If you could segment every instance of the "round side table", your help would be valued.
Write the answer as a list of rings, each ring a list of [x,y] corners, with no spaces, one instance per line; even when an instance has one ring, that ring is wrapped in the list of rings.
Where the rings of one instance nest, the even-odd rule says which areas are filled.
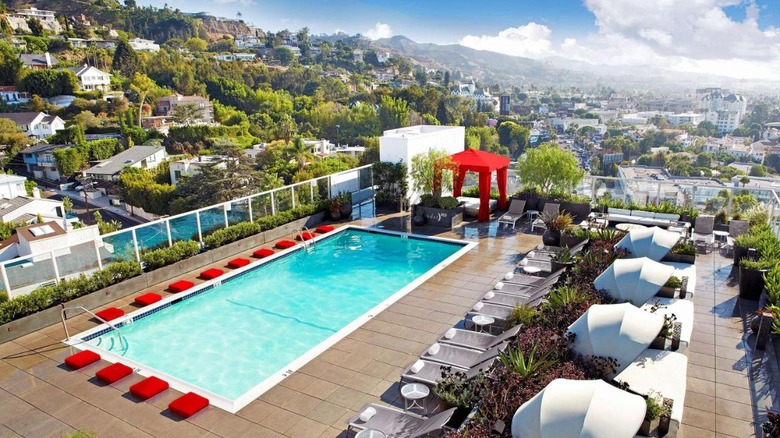
[[[479,314],[472,317],[472,321],[474,324],[475,331],[484,332],[484,328],[491,324],[495,323],[495,319],[487,315]]]
[[[401,394],[405,401],[405,411],[409,411],[415,409],[419,409],[423,416],[427,414],[427,409],[423,400],[430,394],[430,390],[426,385],[419,383],[410,383],[401,387]]]

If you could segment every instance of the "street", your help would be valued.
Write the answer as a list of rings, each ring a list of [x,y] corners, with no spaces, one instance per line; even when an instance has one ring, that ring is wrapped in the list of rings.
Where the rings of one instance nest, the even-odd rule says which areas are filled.
[[[110,207],[103,205],[97,205],[94,200],[90,200],[89,207],[89,214],[87,214],[86,204],[82,195],[78,200],[74,195],[78,192],[72,192],[73,195],[68,196],[72,199],[73,205],[73,211],[82,222],[89,225],[95,224],[94,215],[94,211],[99,211],[105,221],[110,221],[115,220],[122,224],[122,229],[138,225],[147,222],[142,219],[130,216],[129,214],[119,214],[113,210],[119,210],[118,207]],[[42,192],[42,197],[58,200],[62,200],[64,196],[61,192],[48,189]]]

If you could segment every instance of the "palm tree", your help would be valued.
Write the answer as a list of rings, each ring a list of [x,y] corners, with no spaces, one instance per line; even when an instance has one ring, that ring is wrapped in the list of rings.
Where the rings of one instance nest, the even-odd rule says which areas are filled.
[[[311,152],[301,136],[295,136],[292,141],[288,145],[287,151],[290,155],[298,164],[298,170],[302,170],[308,160],[311,156]]]

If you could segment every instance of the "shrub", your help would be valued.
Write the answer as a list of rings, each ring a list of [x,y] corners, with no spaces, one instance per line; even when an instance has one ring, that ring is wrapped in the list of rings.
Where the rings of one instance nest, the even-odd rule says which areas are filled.
[[[151,271],[174,263],[193,256],[200,252],[200,246],[198,242],[190,240],[186,241],[177,241],[172,246],[164,248],[146,251],[141,254],[141,258],[145,271]]]
[[[515,306],[507,319],[507,327],[513,327],[520,324],[527,327],[531,324],[534,318],[538,315],[539,311],[532,307],[525,305],[520,306]]]
[[[64,280],[55,285],[40,287],[28,294],[11,299],[0,304],[0,324],[6,323],[88,294],[136,276],[142,273],[140,265],[136,262],[114,262],[102,270],[97,271],[88,277],[83,274],[76,278]]]
[[[305,217],[310,216],[319,212],[328,210],[331,202],[327,200],[320,203],[300,205],[290,210],[279,212],[273,215],[261,217],[255,221],[260,227],[260,231],[266,231]]]
[[[216,248],[261,232],[261,228],[259,224],[251,222],[242,222],[237,224],[215,231],[203,239],[207,248]]]
[[[673,289],[677,289],[681,287],[682,283],[681,279],[675,276],[671,276],[666,282],[663,287],[665,287]]]
[[[680,241],[671,248],[670,253],[674,254],[685,255],[696,255],[695,247],[693,243],[689,241]]]

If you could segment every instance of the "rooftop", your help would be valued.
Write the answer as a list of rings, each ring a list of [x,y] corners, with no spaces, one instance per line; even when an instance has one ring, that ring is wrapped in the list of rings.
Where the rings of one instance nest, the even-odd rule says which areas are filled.
[[[127,167],[137,163],[165,149],[163,146],[134,146],[86,170],[86,174],[107,175],[113,175],[117,174]]]

